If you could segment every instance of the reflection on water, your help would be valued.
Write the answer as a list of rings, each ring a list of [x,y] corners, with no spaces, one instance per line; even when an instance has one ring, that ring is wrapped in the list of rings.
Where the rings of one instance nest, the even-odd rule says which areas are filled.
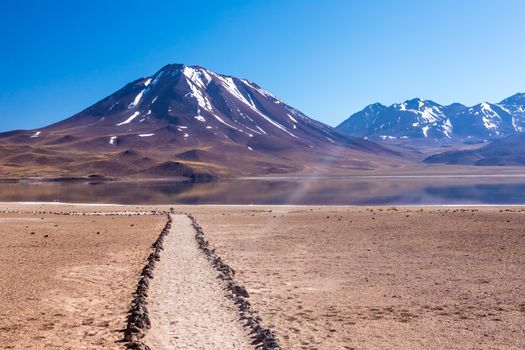
[[[263,204],[374,205],[415,204],[525,204],[525,177],[475,177],[461,178],[428,176],[430,177],[395,177],[319,178],[242,179],[228,180],[206,183],[177,182],[112,182],[88,183],[0,183],[0,201],[53,201],[83,203],[154,204]]]

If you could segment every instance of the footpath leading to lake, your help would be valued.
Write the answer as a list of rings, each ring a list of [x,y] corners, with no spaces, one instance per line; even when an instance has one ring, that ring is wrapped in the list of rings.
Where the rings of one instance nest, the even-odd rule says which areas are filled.
[[[148,306],[152,327],[142,341],[153,349],[253,349],[247,332],[239,320],[239,314],[231,300],[225,297],[226,291],[217,277],[217,273],[198,247],[195,238],[195,231],[189,218],[184,215],[172,215],[173,221],[171,231],[166,237],[160,261],[157,263],[148,295]]]

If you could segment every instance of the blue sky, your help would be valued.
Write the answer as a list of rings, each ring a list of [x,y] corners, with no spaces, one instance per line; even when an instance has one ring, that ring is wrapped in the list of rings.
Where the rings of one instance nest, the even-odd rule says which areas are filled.
[[[334,126],[354,112],[375,101],[389,104],[415,97],[429,98],[441,103],[459,102],[473,104],[483,101],[496,102],[517,92],[525,92],[525,22],[522,16],[525,11],[525,2],[520,0],[406,1],[335,1],[281,0],[240,1],[70,0],[38,1],[1,0],[0,5],[0,75],[2,82],[0,93],[0,131],[22,128],[35,128],[66,118],[115,91],[130,81],[153,73],[167,63],[199,64],[217,72],[252,80],[310,116]]]

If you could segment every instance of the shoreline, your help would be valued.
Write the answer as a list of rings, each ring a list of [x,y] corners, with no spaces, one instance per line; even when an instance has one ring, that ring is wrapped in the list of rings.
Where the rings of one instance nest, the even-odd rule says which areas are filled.
[[[0,201],[0,207],[3,205],[54,205],[79,206],[108,207],[114,206],[117,207],[137,207],[137,206],[150,208],[153,207],[160,207],[164,208],[171,207],[253,207],[277,207],[281,208],[290,207],[322,207],[335,208],[339,207],[352,208],[390,208],[394,207],[405,208],[414,208],[465,207],[474,208],[478,207],[482,208],[499,207],[525,207],[525,204],[443,204],[388,204],[380,205],[332,204],[188,204],[184,203],[164,204],[143,204],[139,203],[135,204],[96,203],[89,202],[83,203],[74,202],[70,203],[66,202],[51,202],[25,201],[17,202],[5,201],[7,202]]]
[[[507,169],[502,169],[510,171],[507,173],[496,172],[482,173],[424,173],[397,173],[375,174],[346,174],[324,175],[270,175],[266,176],[250,175],[229,176],[217,177],[207,181],[199,181],[193,178],[189,177],[149,178],[138,178],[122,177],[124,178],[97,176],[92,177],[86,176],[56,178],[58,177],[28,178],[0,178],[0,183],[42,184],[63,183],[117,183],[140,182],[210,182],[225,181],[248,180],[271,181],[300,180],[313,180],[320,179],[335,180],[370,179],[387,179],[438,178],[448,179],[477,178],[525,178],[525,170]]]

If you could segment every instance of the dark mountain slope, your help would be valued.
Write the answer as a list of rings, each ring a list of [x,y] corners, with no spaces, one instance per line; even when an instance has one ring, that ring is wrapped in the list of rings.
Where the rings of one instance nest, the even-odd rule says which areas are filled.
[[[525,166],[525,155],[524,151],[525,141],[525,134],[519,134],[496,140],[478,149],[449,151],[437,154],[429,157],[424,160],[427,163],[461,164],[466,165],[493,166]]]

